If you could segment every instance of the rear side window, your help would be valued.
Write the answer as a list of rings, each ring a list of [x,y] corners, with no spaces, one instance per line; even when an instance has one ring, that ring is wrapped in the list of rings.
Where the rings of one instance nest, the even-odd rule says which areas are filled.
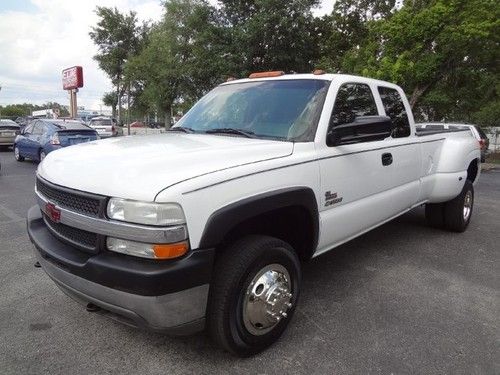
[[[32,134],[38,135],[42,135],[44,130],[44,125],[41,123],[39,122],[35,124]]]
[[[330,121],[330,127],[333,127],[353,122],[357,116],[367,116],[378,115],[377,107],[370,88],[368,85],[359,83],[346,83],[339,88]]]
[[[27,128],[24,129],[24,133],[27,134],[32,134],[33,129],[34,125],[32,124],[29,125],[25,127]]]
[[[396,89],[385,87],[377,87],[387,116],[391,118],[393,127],[392,134],[393,138],[407,137],[410,135],[411,131],[407,113],[405,109],[403,101],[399,93]]]

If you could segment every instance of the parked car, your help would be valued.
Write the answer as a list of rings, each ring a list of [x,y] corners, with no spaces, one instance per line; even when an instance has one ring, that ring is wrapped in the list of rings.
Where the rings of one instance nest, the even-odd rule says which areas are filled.
[[[132,122],[130,125],[131,128],[143,128],[147,126],[142,122],[140,121],[134,121],[136,122]]]
[[[17,123],[12,120],[8,119],[0,119],[0,147],[8,147],[13,146],[16,137],[20,131],[20,127]]]
[[[421,123],[417,124],[417,129],[449,130],[460,129],[466,128],[470,130],[474,136],[478,141],[480,147],[481,153],[481,162],[485,162],[486,157],[488,153],[489,145],[489,138],[480,127],[476,125],[456,123]]]
[[[88,125],[92,128],[97,131],[98,135],[102,138],[107,138],[112,137],[117,135],[116,122],[112,118],[108,117],[98,116],[99,117],[94,117],[89,121]]]
[[[34,121],[23,130],[21,134],[16,137],[14,144],[14,153],[16,161],[22,161],[26,158],[40,161],[44,159],[46,155],[55,150],[76,144],[83,143],[99,139],[97,132],[91,128],[76,120],[44,119],[39,119]]]
[[[188,333],[207,328],[214,340],[226,349],[244,357],[259,352],[277,340],[288,325],[298,304],[301,285],[301,262],[324,253],[424,203],[429,225],[463,233],[471,220],[474,201],[474,185],[479,177],[479,145],[468,130],[437,133],[416,132],[410,105],[401,88],[388,82],[354,76],[331,74],[290,74],[270,72],[224,83],[205,95],[167,134],[141,137],[123,137],[110,142],[98,142],[92,147],[77,145],[50,155],[38,167],[35,193],[37,204],[28,211],[27,226],[37,260],[61,289],[92,311],[100,309],[130,325],[177,334]],[[328,290],[335,285],[317,286]]]

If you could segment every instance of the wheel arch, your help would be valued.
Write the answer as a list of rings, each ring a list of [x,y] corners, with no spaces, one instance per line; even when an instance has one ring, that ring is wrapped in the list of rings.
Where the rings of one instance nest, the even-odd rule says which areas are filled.
[[[230,204],[214,212],[207,221],[200,242],[199,248],[221,248],[225,245],[244,235],[259,234],[274,236],[290,244],[297,251],[300,258],[304,260],[311,257],[318,243],[319,231],[319,217],[317,201],[313,189],[306,187],[295,187],[276,190],[250,197]]]
[[[475,183],[477,178],[479,174],[480,167],[480,163],[479,159],[473,159],[469,164],[467,168],[467,180],[469,180],[473,183]]]

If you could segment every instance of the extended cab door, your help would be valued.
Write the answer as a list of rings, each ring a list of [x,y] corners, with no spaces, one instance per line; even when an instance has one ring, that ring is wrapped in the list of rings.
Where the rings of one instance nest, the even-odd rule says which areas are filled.
[[[409,105],[402,90],[396,86],[390,87],[387,85],[377,85],[377,93],[380,97],[382,104],[384,113],[391,118],[392,122],[391,146],[390,151],[393,162],[391,167],[392,173],[393,189],[391,193],[391,199],[393,208],[396,214],[412,207],[417,203],[420,193],[421,184],[420,180],[422,167],[422,149],[420,141],[414,133],[413,119]]]
[[[410,165],[408,158],[397,150],[401,142],[398,138],[390,137],[373,141],[328,147],[325,134],[319,134],[322,140],[317,146],[320,161],[322,197],[320,204],[321,232],[317,253],[327,250],[393,217],[403,210],[398,199],[395,201],[394,191],[400,183],[394,176],[395,165]],[[376,86],[371,82],[338,82],[334,80],[331,87],[336,93],[327,132],[330,128],[352,122],[356,116],[386,115]],[[411,155],[418,163],[420,159],[419,155]]]

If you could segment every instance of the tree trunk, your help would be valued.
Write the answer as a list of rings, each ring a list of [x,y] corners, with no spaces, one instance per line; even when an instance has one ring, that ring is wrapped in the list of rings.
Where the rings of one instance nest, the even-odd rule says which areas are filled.
[[[118,108],[117,115],[117,123],[120,125],[122,125],[122,116],[121,105],[120,88],[120,84],[118,80],[116,87],[117,104]]]
[[[428,85],[420,86],[416,86],[412,93],[410,98],[409,101],[411,109],[413,110],[416,104],[423,94],[429,89],[430,85],[431,84],[426,84]]]
[[[171,115],[172,107],[170,104],[165,107],[165,113],[164,117],[165,125],[165,129],[168,130],[171,126]]]
[[[127,130],[129,136],[130,134],[130,121],[131,123],[130,116],[130,84],[129,82],[127,89]]]

